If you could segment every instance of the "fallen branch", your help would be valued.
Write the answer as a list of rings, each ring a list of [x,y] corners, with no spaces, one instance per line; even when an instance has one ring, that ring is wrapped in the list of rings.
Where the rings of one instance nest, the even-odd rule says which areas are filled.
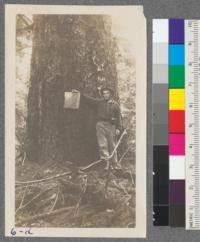
[[[94,173],[90,173],[90,175],[94,177],[98,182],[100,185],[104,185],[105,184],[101,181],[100,180]]]
[[[56,197],[54,201],[53,205],[50,210],[51,211],[53,211],[55,207],[58,200],[59,194],[59,186],[57,186],[57,190]]]
[[[119,186],[115,180],[114,179],[113,184],[109,185],[112,186],[116,188],[126,194],[127,194],[127,191],[123,188],[125,187],[121,187],[120,184]]]
[[[123,138],[127,133],[126,128],[121,135],[117,143],[110,156],[109,156],[105,159],[103,159],[96,161],[92,163],[87,166],[80,168],[80,171],[86,171],[90,168],[102,162],[104,162],[111,159],[111,157],[112,159],[121,142]]]
[[[35,196],[25,204],[18,209],[19,210],[23,209],[30,205],[31,203],[44,194],[54,188],[49,188],[47,189],[43,191],[42,191]]]
[[[61,196],[62,202],[63,207],[65,202],[64,196],[59,187],[59,192]]]
[[[128,153],[130,150],[131,146],[129,146],[125,152],[123,154],[118,162],[121,166],[121,163],[124,158]]]
[[[16,213],[21,209],[25,198],[26,193],[28,188],[28,184],[27,184],[22,197],[19,207],[16,209]]]
[[[24,166],[24,164],[26,157],[26,152],[24,152],[24,156],[22,162],[22,166]]]
[[[109,165],[106,178],[105,185],[105,198],[109,197],[107,195],[107,193],[108,187],[110,175],[111,166],[111,162],[109,162]]]
[[[21,225],[25,223],[31,222],[35,220],[41,219],[51,216],[66,212],[71,210],[75,207],[71,206],[69,207],[67,207],[63,208],[48,212],[40,214],[38,214],[34,216],[24,219],[20,221],[15,224],[16,227]]]
[[[37,203],[37,208],[35,209],[35,213],[38,213],[36,212],[41,211],[41,208],[44,209],[48,206],[49,206],[51,202],[53,199],[52,197],[48,198],[44,199],[46,200],[42,200],[42,203],[38,204]]]
[[[84,172],[85,171],[86,171],[92,167],[100,163],[104,162],[106,161],[101,159],[99,160],[98,160],[92,163],[87,166],[80,168],[80,171]]]
[[[131,222],[127,224],[126,228],[130,228],[135,226],[135,222]]]
[[[16,185],[27,184],[31,184],[45,182],[51,180],[52,180],[65,176],[71,175],[72,174],[71,170],[70,172],[66,172],[61,174],[58,174],[54,176],[45,178],[43,179],[28,181],[16,181],[15,183]]]
[[[135,183],[132,172],[130,171],[132,170],[128,171],[128,172],[130,175],[133,186],[135,186]]]
[[[119,185],[125,194],[126,196],[125,204],[128,205],[127,202],[128,204],[128,202],[131,198],[131,196],[127,191],[123,185],[119,183]]]
[[[77,171],[80,172],[80,173],[86,171],[90,168],[99,163],[104,162],[111,159],[114,155],[121,142],[123,138],[127,133],[126,129],[125,129],[122,134],[116,145],[111,154],[111,155],[104,160],[100,160],[93,162],[89,165],[81,168]],[[52,180],[65,176],[71,175],[73,173],[71,170],[70,172],[66,172],[61,174],[58,174],[54,176],[45,178],[43,179],[28,181],[16,181],[15,184],[18,185],[27,184],[31,184],[45,182],[51,180]]]
[[[87,185],[87,177],[85,177],[83,178],[84,182],[83,180],[83,186],[81,194],[78,202],[75,208],[74,216],[76,216],[78,214],[78,210],[83,197],[86,191]]]
[[[120,144],[123,138],[127,133],[126,129],[125,128],[119,139],[114,149],[111,154],[107,159],[111,159],[114,155]]]
[[[111,154],[107,159],[109,161],[109,165],[108,169],[107,174],[105,185],[105,197],[107,197],[107,193],[109,181],[111,168],[111,164],[110,160],[114,155],[121,142],[123,138],[127,133],[126,129],[125,129],[120,137],[120,138],[117,143]]]

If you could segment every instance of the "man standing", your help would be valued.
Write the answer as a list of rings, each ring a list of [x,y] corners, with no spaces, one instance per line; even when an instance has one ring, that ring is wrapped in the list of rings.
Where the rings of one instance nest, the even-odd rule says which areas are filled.
[[[81,102],[83,102],[92,107],[96,108],[97,110],[97,118],[96,131],[97,139],[99,150],[100,159],[108,161],[107,160],[107,159],[112,153],[114,149],[116,141],[116,137],[121,134],[122,126],[122,122],[119,104],[113,99],[114,93],[112,89],[106,87],[106,88],[101,89],[101,92],[102,98],[95,98],[89,97],[86,95],[81,95]],[[117,161],[117,152],[114,152],[114,153],[111,160],[111,164],[113,168],[120,168],[120,167]],[[106,170],[108,168],[109,164],[109,162],[107,162]],[[72,90],[72,92],[77,92],[77,90]]]

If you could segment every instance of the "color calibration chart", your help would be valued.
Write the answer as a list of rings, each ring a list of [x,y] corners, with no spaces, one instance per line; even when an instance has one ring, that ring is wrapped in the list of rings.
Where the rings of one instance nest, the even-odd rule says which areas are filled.
[[[153,170],[154,186],[153,207],[154,226],[160,226],[183,227],[187,229],[200,229],[200,134],[200,118],[199,120],[200,109],[200,21],[196,20],[172,19],[154,19],[153,24],[153,104]]]

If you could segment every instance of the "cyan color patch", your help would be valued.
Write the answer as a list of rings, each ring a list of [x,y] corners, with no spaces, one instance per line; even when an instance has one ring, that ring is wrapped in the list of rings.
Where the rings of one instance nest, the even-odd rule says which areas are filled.
[[[184,65],[184,45],[182,44],[171,44],[173,45],[169,45],[169,65]]]

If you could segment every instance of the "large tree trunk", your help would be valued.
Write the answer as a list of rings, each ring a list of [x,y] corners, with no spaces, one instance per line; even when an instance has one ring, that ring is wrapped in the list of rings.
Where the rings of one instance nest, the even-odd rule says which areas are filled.
[[[29,143],[27,152],[29,159],[37,162],[46,163],[59,162],[65,160],[76,162],[76,164],[86,164],[95,160],[98,158],[98,152],[95,129],[96,119],[96,112],[82,103],[78,110],[63,109],[64,97],[64,92],[73,89],[78,89],[83,93],[87,94],[94,97],[98,96],[98,87],[108,85],[114,89],[117,96],[117,77],[115,59],[116,45],[111,33],[111,25],[109,16],[95,15],[34,15],[33,44],[30,87],[28,98],[28,108],[27,131]]]

